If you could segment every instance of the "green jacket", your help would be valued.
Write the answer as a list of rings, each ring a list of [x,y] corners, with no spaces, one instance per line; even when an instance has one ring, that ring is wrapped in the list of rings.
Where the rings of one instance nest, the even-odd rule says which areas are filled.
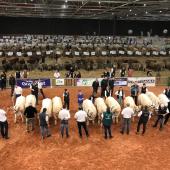
[[[107,111],[103,113],[103,125],[108,126],[110,126],[112,123],[112,115],[114,115],[110,112],[107,112]]]

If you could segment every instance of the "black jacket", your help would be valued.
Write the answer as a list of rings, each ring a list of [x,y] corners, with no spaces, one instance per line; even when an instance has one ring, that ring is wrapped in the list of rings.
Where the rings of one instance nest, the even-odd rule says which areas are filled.
[[[112,89],[114,86],[114,80],[110,79],[112,80],[109,80],[109,87]]]
[[[9,81],[9,85],[14,86],[16,83],[15,77],[11,76],[10,75]]]
[[[35,113],[37,113],[37,112],[36,108],[32,107],[33,106],[28,106],[25,110],[24,114],[26,117],[27,118],[34,118],[35,117]]]
[[[98,89],[99,85],[99,82],[98,81],[94,81],[92,85],[93,89]]]

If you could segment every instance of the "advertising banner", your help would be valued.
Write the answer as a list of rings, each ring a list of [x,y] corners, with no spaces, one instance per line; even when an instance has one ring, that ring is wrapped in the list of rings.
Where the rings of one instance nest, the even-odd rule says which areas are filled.
[[[51,86],[51,82],[50,79],[17,79],[17,83],[20,87],[25,88],[29,88],[33,81],[37,81],[40,80],[41,82],[43,87],[46,87]]]
[[[64,79],[56,79],[56,85],[59,86],[63,86],[64,84]]]
[[[93,81],[97,80],[95,79],[97,78],[80,78],[82,79],[77,79],[77,86],[92,86]],[[115,78],[114,85],[117,86],[127,86],[127,78]],[[100,85],[103,78],[98,78],[99,83]]]
[[[142,84],[145,83],[147,87],[148,86],[155,86],[156,80],[156,78],[154,77],[129,77],[128,80],[128,86],[130,86],[135,82],[140,86],[144,85]]]

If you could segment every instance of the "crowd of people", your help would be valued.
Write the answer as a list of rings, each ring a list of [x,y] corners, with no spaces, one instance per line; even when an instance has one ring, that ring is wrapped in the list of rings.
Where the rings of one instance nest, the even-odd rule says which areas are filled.
[[[101,97],[106,98],[110,96],[116,95],[118,101],[122,108],[122,113],[121,111],[122,119],[122,124],[120,133],[124,135],[125,131],[128,135],[130,132],[130,124],[131,120],[135,113],[133,109],[131,108],[129,103],[124,106],[123,104],[123,100],[125,97],[125,93],[122,86],[114,93],[114,78],[104,78],[101,82]],[[43,108],[42,112],[38,113],[37,109],[30,103],[28,107],[27,106],[24,112],[24,116],[26,121],[26,128],[27,132],[33,131],[35,128],[35,120],[37,113],[39,118],[39,122],[42,139],[46,137],[50,137],[51,133],[49,128],[49,124],[47,110],[46,108]],[[65,89],[63,93],[63,109],[59,113],[58,117],[61,121],[61,125],[60,132],[62,137],[64,137],[64,131],[66,131],[66,137],[69,138],[69,119],[71,118],[70,109],[70,94],[68,89]],[[78,110],[75,114],[74,117],[77,123],[78,130],[80,138],[82,138],[82,128],[83,128],[87,137],[89,137],[89,131],[86,124],[88,116],[87,112],[83,111],[82,105],[84,98],[83,92],[79,89],[77,96]],[[157,127],[158,123],[160,123],[160,130],[162,130],[164,125],[166,125],[170,116],[170,103],[169,101],[168,106],[161,104],[157,110],[157,118],[155,123],[152,127]],[[111,126],[113,122],[114,112],[113,114],[108,106],[107,111],[102,113],[102,122],[104,129],[104,139],[112,138]],[[145,133],[148,120],[151,118],[151,113],[148,106],[144,106],[138,114],[139,119],[136,130],[136,134],[139,134],[141,125],[143,125],[142,136]],[[10,110],[4,111],[7,109],[3,108],[0,111],[0,122],[1,134],[4,139],[9,139],[8,132],[8,123],[6,114]],[[44,99],[46,94],[44,94],[42,85],[40,80],[33,82],[30,86],[30,90],[31,94],[35,96],[36,100],[36,104],[38,105],[38,97],[40,92]],[[145,83],[141,88],[135,81],[130,88],[131,94],[137,106],[138,97],[139,93],[146,93],[148,90]],[[92,85],[93,90],[92,94],[89,99],[93,102],[99,93],[99,82],[96,78]],[[13,86],[15,87],[11,86],[11,94],[15,99],[20,96],[21,96],[23,91],[21,87],[17,85]],[[163,92],[167,97],[170,101],[170,88],[168,86]],[[15,79],[11,74],[11,82],[15,82],[14,79]]]

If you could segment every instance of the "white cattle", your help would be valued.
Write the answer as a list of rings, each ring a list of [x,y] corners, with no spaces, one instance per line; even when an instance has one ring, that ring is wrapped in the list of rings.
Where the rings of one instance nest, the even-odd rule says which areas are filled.
[[[23,116],[23,115],[25,108],[25,100],[26,100],[24,96],[21,96],[17,97],[14,108],[14,118],[15,116],[14,121],[16,124],[17,120],[17,116],[19,116],[20,115],[22,119],[22,121],[24,121]]]
[[[94,121],[97,115],[97,111],[94,105],[91,100],[87,99],[85,101],[84,99],[82,106],[84,111],[87,113],[88,117],[88,122],[91,121],[94,123]]]
[[[27,95],[26,98],[25,107],[28,107],[30,105],[34,107],[36,107],[36,99],[34,95],[30,94],[31,95]]]
[[[62,111],[62,105],[63,107],[61,98],[56,96],[56,98],[55,96],[52,100],[52,110],[55,121],[55,124],[57,124],[57,118],[60,111],[61,109]]]
[[[110,109],[111,112],[115,114],[115,120],[117,124],[118,122],[118,118],[120,114],[121,110],[121,107],[119,103],[112,97],[107,97],[105,103],[106,101],[106,104]]]
[[[101,123],[101,115],[104,113],[102,112],[106,112],[107,108],[106,104],[105,103],[103,98],[99,97],[95,99],[95,103],[94,103],[97,109],[98,117],[98,124]]]

